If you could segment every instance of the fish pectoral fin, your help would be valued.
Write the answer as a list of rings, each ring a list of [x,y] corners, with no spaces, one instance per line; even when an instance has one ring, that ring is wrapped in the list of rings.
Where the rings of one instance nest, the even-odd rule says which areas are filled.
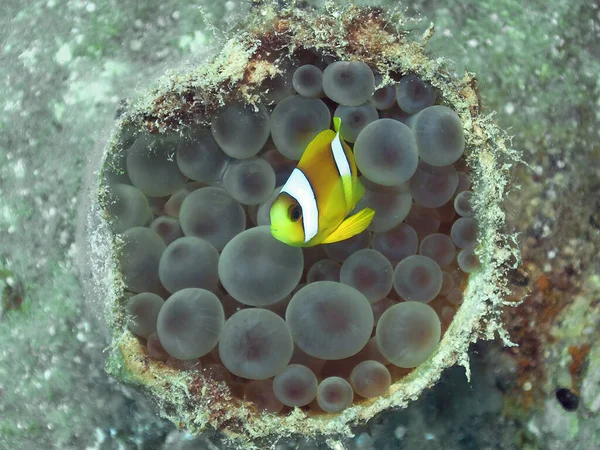
[[[366,229],[372,221],[375,211],[369,208],[365,208],[357,213],[347,218],[328,236],[320,243],[327,244],[337,242],[347,239],[360,233]]]

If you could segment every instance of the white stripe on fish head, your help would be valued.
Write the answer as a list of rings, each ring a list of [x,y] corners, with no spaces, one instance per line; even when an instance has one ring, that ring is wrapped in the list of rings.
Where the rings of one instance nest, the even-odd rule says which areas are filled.
[[[318,208],[315,194],[310,182],[304,173],[300,169],[295,168],[287,181],[281,190],[289,195],[296,200],[302,209],[302,218],[305,238],[303,243],[306,243],[316,236],[318,232]]]

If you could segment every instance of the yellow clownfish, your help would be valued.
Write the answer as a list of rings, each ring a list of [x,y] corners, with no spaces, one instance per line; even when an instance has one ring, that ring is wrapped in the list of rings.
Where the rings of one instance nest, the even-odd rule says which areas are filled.
[[[349,238],[365,230],[371,222],[375,213],[372,209],[366,208],[347,218],[364,193],[364,188],[357,177],[357,168],[352,151],[340,136],[340,118],[334,117],[335,132],[329,129],[321,132],[308,145],[299,162],[282,188],[270,210],[271,232],[275,238],[291,246],[307,247],[341,241]]]

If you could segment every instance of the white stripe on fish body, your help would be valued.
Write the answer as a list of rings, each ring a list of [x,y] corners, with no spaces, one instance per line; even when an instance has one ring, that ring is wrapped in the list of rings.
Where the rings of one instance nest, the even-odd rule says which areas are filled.
[[[331,144],[331,148],[334,158],[337,169],[341,177],[342,176],[351,175],[351,169],[342,144],[339,130]]]
[[[315,194],[309,181],[305,174],[300,169],[295,168],[280,192],[285,192],[296,200],[302,209],[302,218],[305,238],[303,243],[306,243],[316,236],[318,229],[318,208]]]
[[[351,187],[346,185],[353,182],[351,176],[352,174],[350,164],[344,150],[339,131],[339,129],[331,144],[331,149],[338,172],[342,180],[345,195],[351,191]],[[345,198],[346,204],[348,205],[350,200],[349,198]]]

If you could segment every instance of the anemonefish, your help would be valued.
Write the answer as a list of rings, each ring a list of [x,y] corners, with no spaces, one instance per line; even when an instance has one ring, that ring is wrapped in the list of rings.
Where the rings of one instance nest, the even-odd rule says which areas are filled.
[[[307,247],[341,241],[349,238],[365,230],[371,222],[375,213],[372,209],[366,208],[347,218],[364,193],[364,189],[357,176],[357,168],[352,151],[340,136],[340,125],[341,121],[338,117],[334,117],[335,132],[329,129],[321,132],[309,143],[300,160],[270,208],[271,233],[277,239],[291,246]]]

